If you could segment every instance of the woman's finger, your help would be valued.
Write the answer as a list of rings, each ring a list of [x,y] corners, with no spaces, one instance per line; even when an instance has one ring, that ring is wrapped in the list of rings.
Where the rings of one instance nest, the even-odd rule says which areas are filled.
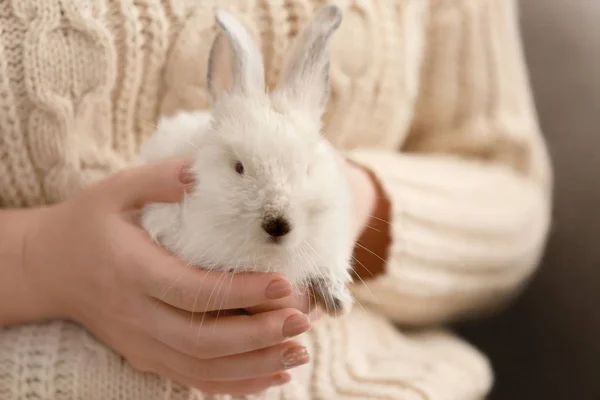
[[[245,309],[251,314],[261,313],[276,310],[283,308],[294,308],[306,314],[313,310],[316,306],[314,299],[311,302],[311,298],[308,293],[308,289],[301,292],[281,299],[268,301],[252,307]]]
[[[308,363],[310,358],[307,349],[295,341],[288,341],[275,346],[246,353],[208,360],[203,360],[174,351],[163,352],[162,361],[165,367],[175,371],[187,371],[188,375],[204,381],[235,381],[258,378],[271,375]]]
[[[312,321],[316,321],[321,318],[324,314],[323,310],[313,297],[309,295],[308,289],[305,290],[292,296],[281,299],[268,301],[268,302],[246,309],[247,312],[252,315],[267,312],[284,308],[294,308],[308,315],[311,322]]]
[[[237,379],[214,381],[207,379],[201,374],[196,373],[201,369],[210,368],[210,361],[198,360],[178,352],[163,344],[153,339],[145,338],[140,338],[131,343],[129,349],[134,356],[128,358],[136,369],[145,372],[152,372],[169,378],[181,384],[199,389],[206,394],[221,393],[235,395],[244,395],[253,394],[264,390],[272,386],[286,384],[290,379],[289,373],[283,371],[262,376],[258,375],[248,379]],[[196,365],[201,362],[201,366]]]
[[[143,279],[144,290],[147,295],[164,302],[176,308],[192,312],[206,312],[224,309],[232,309],[247,308],[276,299],[284,298],[292,294],[292,286],[284,276],[277,274],[249,273],[242,273],[234,274],[226,272],[209,271],[196,267],[188,265],[172,256],[165,250],[156,246],[141,253],[145,255],[139,261],[148,272]]]
[[[193,314],[176,309],[165,304],[152,304],[153,309],[149,309],[149,319],[153,325],[152,329],[156,339],[178,351],[202,359],[209,359],[252,351],[276,345],[291,337],[296,336],[310,329],[310,322],[307,316],[293,309],[283,309],[252,315],[210,316],[206,314]]]
[[[287,383],[291,380],[289,373],[285,372],[281,372],[270,376],[236,381],[209,381],[199,380],[193,377],[183,375],[179,374],[172,370],[169,370],[165,375],[174,380],[182,384],[198,389],[204,394],[227,394],[233,396],[240,396],[256,394],[266,390],[271,387],[283,385]]]
[[[102,198],[102,205],[111,211],[125,211],[143,206],[148,203],[155,202],[176,202],[182,199],[185,191],[185,184],[180,177],[189,163],[189,160],[173,158],[159,161],[123,170],[89,188],[88,195],[95,199]]]

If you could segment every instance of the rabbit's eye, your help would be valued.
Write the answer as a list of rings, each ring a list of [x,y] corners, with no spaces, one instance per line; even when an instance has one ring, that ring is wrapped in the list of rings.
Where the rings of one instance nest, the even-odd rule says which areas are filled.
[[[244,173],[244,168],[243,164],[239,161],[238,160],[235,164],[235,168],[234,166],[236,172],[241,175]]]

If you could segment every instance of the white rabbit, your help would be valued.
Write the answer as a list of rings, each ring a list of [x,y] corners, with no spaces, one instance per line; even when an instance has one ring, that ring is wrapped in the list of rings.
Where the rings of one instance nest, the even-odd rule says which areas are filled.
[[[194,160],[190,170],[196,182],[181,204],[153,204],[143,209],[142,226],[153,238],[179,257],[202,268],[239,272],[243,271],[282,272],[297,287],[307,286],[330,315],[342,315],[352,307],[352,297],[346,286],[351,280],[350,272],[353,244],[349,187],[333,149],[321,136],[321,119],[329,94],[329,39],[341,23],[342,11],[334,5],[326,5],[318,11],[296,39],[285,61],[280,83],[271,93],[266,93],[262,55],[243,26],[229,12],[217,11],[216,18],[219,31],[211,48],[207,78],[208,88],[213,107],[211,111],[187,112],[160,121],[156,132],[141,149],[140,162],[148,162],[167,157],[184,156]]]

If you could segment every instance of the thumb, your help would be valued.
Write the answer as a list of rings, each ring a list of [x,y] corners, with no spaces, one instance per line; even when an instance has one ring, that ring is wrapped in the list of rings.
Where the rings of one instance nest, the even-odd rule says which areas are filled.
[[[105,204],[114,211],[123,211],[143,207],[146,203],[160,202],[165,203],[178,202],[183,198],[186,186],[191,182],[187,169],[190,161],[183,159],[166,159],[121,171],[100,183],[95,189],[99,191],[99,196],[106,199]]]

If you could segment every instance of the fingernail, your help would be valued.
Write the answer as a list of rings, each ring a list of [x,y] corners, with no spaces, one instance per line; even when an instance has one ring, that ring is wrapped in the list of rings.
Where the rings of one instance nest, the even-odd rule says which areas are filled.
[[[278,373],[280,374],[276,374],[273,378],[273,384],[279,386],[279,385],[283,385],[291,381],[291,376],[287,373]]]
[[[304,347],[295,347],[289,349],[285,351],[282,358],[282,362],[285,367],[288,368],[299,366],[308,363],[310,358],[307,349]]]
[[[193,174],[189,170],[189,166],[185,166],[183,167],[182,167],[179,173],[179,179],[182,184],[187,185],[194,183],[195,179]]]
[[[308,316],[304,314],[297,314],[287,318],[284,323],[282,329],[283,336],[287,338],[295,336],[300,334],[308,330],[310,326],[310,321]]]
[[[288,280],[283,279],[279,279],[270,283],[266,290],[266,298],[273,300],[282,298],[288,296],[292,294],[292,289],[291,285]]]

